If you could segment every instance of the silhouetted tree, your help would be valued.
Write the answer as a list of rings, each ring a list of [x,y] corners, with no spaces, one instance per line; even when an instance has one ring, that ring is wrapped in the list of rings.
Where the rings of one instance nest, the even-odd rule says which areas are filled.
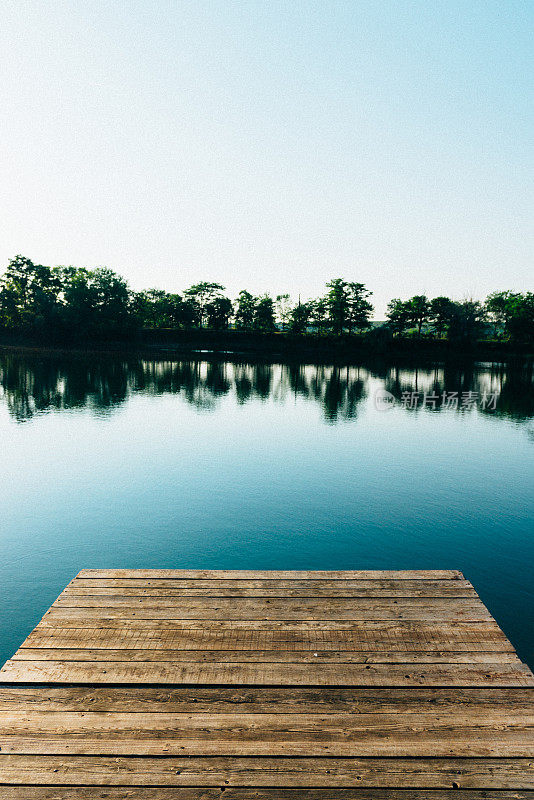
[[[328,321],[327,319],[328,311],[326,298],[319,298],[309,302],[310,312],[309,322],[311,326],[315,328],[318,333],[325,333],[327,327]]]
[[[235,320],[236,328],[243,330],[251,330],[253,327],[256,308],[256,299],[251,293],[246,290],[241,290],[236,301]]]
[[[173,327],[182,328],[189,328],[193,327],[197,319],[195,306],[191,301],[184,298],[178,294],[171,294],[168,296],[169,308],[169,315],[170,323]]]
[[[162,290],[153,289],[136,293],[132,297],[132,306],[137,323],[142,327],[148,327],[159,328],[163,327],[176,328],[189,328],[198,322],[198,309],[195,303],[190,300],[185,300],[181,295],[168,293]]]
[[[364,284],[350,282],[346,284],[347,310],[346,322],[348,333],[352,333],[353,329],[359,330],[363,330],[369,327],[370,323],[370,318],[373,311],[373,307],[368,298],[373,294],[367,289]]]
[[[530,343],[534,342],[534,293],[528,292],[522,295],[517,295],[511,301],[511,307],[510,316],[507,323],[510,336],[514,341],[521,342]]]
[[[494,292],[487,297],[485,303],[485,307],[490,321],[494,327],[495,336],[502,336],[509,335],[509,330],[508,325],[512,310],[512,298],[518,297],[510,291]]]
[[[328,292],[326,296],[326,303],[329,325],[331,332],[336,335],[341,335],[346,327],[349,311],[349,304],[348,285],[346,281],[340,278],[336,278],[327,283]]]
[[[485,315],[485,311],[481,303],[472,299],[468,299],[463,301],[454,303],[448,330],[448,339],[458,344],[467,345],[475,343],[480,337],[484,330]]]
[[[387,323],[394,334],[401,335],[407,330],[411,319],[409,306],[407,302],[396,298],[389,302],[386,313]]]
[[[132,305],[136,319],[141,326],[146,327],[166,327],[170,325],[170,316],[171,308],[170,295],[163,290],[155,289],[151,289],[133,294]]]
[[[408,302],[408,306],[410,321],[417,329],[418,336],[421,336],[422,325],[428,320],[430,312],[428,298],[424,295],[415,295]]]
[[[233,312],[233,308],[232,303],[228,297],[215,297],[211,302],[207,303],[205,307],[207,318],[207,323],[208,327],[221,330],[228,328],[230,318]]]
[[[312,303],[302,303],[300,302],[292,309],[289,324],[289,328],[292,333],[301,334],[305,333],[309,325],[312,312]]]
[[[199,327],[204,327],[207,322],[207,305],[213,303],[215,299],[221,297],[225,287],[217,283],[204,281],[192,286],[184,292],[185,297],[192,305],[195,310],[195,315],[196,321]]]
[[[0,283],[0,307],[2,324],[5,328],[32,331],[40,330],[52,326],[57,320],[59,309],[59,297],[61,285],[57,272],[47,266],[35,264],[29,259],[19,255],[9,262],[8,267]]]
[[[444,296],[440,296],[430,300],[429,311],[429,320],[433,326],[438,338],[442,338],[450,323],[452,314],[454,309],[454,303],[448,298]]]
[[[79,337],[84,335],[95,336],[104,336],[124,333],[131,328],[134,322],[134,311],[128,286],[124,279],[108,268],[98,268],[90,271],[84,268],[65,267],[60,269],[63,305],[62,316],[66,329],[73,332]]]
[[[253,329],[265,333],[274,331],[276,327],[274,311],[274,304],[272,298],[266,295],[260,297],[256,300],[253,324]]]
[[[531,292],[525,294],[508,291],[490,293],[486,300],[485,307],[490,319],[493,324],[496,335],[509,338],[515,341],[529,342],[534,340],[534,312],[533,308],[534,296]]]

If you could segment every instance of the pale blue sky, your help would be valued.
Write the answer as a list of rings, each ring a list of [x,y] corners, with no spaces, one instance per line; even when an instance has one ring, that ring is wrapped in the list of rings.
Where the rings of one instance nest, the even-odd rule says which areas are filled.
[[[416,293],[483,296],[497,288],[533,289],[533,66],[534,2],[478,0],[369,0],[306,2],[295,0],[191,0],[105,0],[0,0],[0,159],[0,269],[17,252],[47,264],[108,265],[126,276],[134,288],[157,286],[177,291],[200,279],[221,281],[232,295],[245,286],[256,292],[318,294],[333,275],[366,282],[374,292],[379,318],[389,298]]]

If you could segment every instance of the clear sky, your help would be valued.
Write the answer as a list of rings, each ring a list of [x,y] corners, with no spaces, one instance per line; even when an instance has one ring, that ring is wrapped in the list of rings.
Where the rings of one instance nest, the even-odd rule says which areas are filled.
[[[484,296],[495,288],[533,289],[533,66],[534,2],[530,0],[309,0],[0,0],[0,270],[18,252],[44,264],[107,265],[126,276],[135,289],[153,286],[178,291],[198,280],[219,280],[232,295],[245,286],[254,292],[319,295],[330,276],[365,282],[373,291],[379,319],[389,298],[417,293]]]

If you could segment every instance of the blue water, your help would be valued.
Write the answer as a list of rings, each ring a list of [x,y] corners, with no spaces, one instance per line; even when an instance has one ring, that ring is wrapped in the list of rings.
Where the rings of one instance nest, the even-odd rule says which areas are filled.
[[[523,658],[534,665],[534,399],[531,364],[513,370],[487,364],[471,368],[399,368],[376,365],[335,369],[330,366],[162,361],[0,354],[0,548],[0,662],[12,654],[71,578],[82,568],[133,567],[300,569],[460,569],[470,579]],[[471,391],[479,398],[466,407],[447,409],[439,402],[409,409],[403,403],[403,391],[436,394]],[[377,408],[375,397],[380,388],[391,392],[395,401],[385,410]],[[484,391],[494,396],[495,410],[480,407]]]

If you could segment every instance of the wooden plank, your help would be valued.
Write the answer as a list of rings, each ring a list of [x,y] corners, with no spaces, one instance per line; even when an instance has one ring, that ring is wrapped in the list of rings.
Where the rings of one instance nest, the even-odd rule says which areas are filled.
[[[410,652],[338,651],[294,651],[272,650],[257,651],[185,650],[146,649],[134,650],[80,648],[76,649],[60,648],[33,648],[22,646],[10,660],[15,661],[99,661],[156,662],[175,661],[220,663],[231,662],[264,662],[315,663],[319,662],[344,663],[397,663],[401,664],[420,663],[505,663],[520,664],[521,662],[515,653],[509,652]]]
[[[206,580],[231,579],[244,580],[248,579],[279,580],[327,579],[346,580],[386,579],[391,580],[407,579],[422,580],[465,580],[461,572],[457,570],[320,570],[310,571],[272,570],[268,571],[260,570],[198,570],[176,569],[83,569],[78,573],[77,578],[110,578],[149,579],[199,579]]]
[[[444,592],[449,593],[466,592],[470,595],[477,595],[470,582],[465,580],[405,580],[401,578],[396,580],[307,580],[303,578],[299,580],[220,580],[168,579],[160,578],[156,580],[137,578],[103,578],[97,579],[74,578],[67,586],[65,591],[78,591],[96,589],[105,593],[107,589],[129,589],[134,593],[152,590],[158,594],[167,590],[179,591],[184,590],[203,592],[207,591],[220,592],[227,590],[273,592],[282,590],[303,592],[310,589],[312,598],[319,592],[330,590],[348,592],[359,591],[366,593],[374,590],[393,593],[406,592],[409,598],[418,592]]]
[[[237,609],[238,618],[255,619],[247,614],[259,607],[261,614],[273,614],[290,612],[294,615],[306,615],[318,620],[342,617],[352,613],[351,619],[358,619],[360,611],[378,613],[392,611],[399,613],[409,609],[449,613],[451,620],[459,608],[481,613],[481,619],[492,620],[491,616],[481,601],[475,597],[389,597],[384,598],[362,597],[273,597],[265,596],[243,597],[231,596],[227,597],[208,595],[200,597],[138,595],[133,597],[63,594],[52,604],[51,609],[58,610],[62,608],[97,609],[124,609],[130,612],[138,612],[138,606],[150,609],[171,609],[179,612],[183,609],[188,615],[200,610],[204,613],[225,612],[232,613],[232,609]],[[218,619],[214,616],[208,619]]]
[[[194,631],[216,634],[235,634],[240,636],[243,630],[250,634],[283,636],[310,632],[316,635],[327,635],[345,632],[354,636],[376,638],[399,631],[420,639],[427,633],[429,639],[440,637],[447,642],[451,637],[457,640],[467,636],[476,641],[479,637],[484,639],[489,635],[495,638],[507,640],[494,621],[478,620],[457,621],[445,620],[377,620],[301,619],[287,620],[259,619],[251,620],[179,619],[130,617],[125,625],[125,615],[115,613],[111,615],[83,613],[70,613],[66,608],[63,613],[48,611],[37,627],[42,630],[50,627],[107,629],[112,628],[135,632],[141,630],[160,632],[178,632],[189,633]]]
[[[362,600],[341,600],[330,598],[314,601],[254,598],[249,600],[238,598],[217,598],[215,602],[164,598],[151,603],[149,599],[139,599],[137,605],[133,605],[131,599],[87,598],[58,599],[46,614],[46,620],[77,619],[89,620],[93,618],[127,620],[133,617],[138,619],[199,620],[234,620],[245,621],[312,620],[316,622],[323,620],[378,620],[465,621],[491,621],[492,617],[480,601],[468,599],[434,599],[430,598],[387,600],[368,599]]]
[[[123,732],[111,733],[109,737],[75,734],[69,729],[68,734],[36,733],[2,736],[2,751],[7,754],[13,753],[64,756],[75,755],[132,756],[160,756],[175,755],[209,756],[290,757],[399,757],[465,757],[466,752],[471,757],[533,757],[534,749],[529,742],[530,733],[520,729],[510,729],[505,736],[496,730],[465,727],[454,729],[447,733],[420,732],[416,739],[415,734],[405,736],[395,733],[398,738],[396,742],[386,739],[371,741],[366,738],[356,742],[302,739],[247,741],[220,739],[215,734],[207,738],[192,738],[173,733],[165,742],[161,737],[143,738]]]
[[[155,662],[151,663],[34,661],[9,660],[0,671],[0,681],[98,683],[129,683],[259,685],[309,685],[324,686],[333,685],[366,686],[374,685],[391,686],[417,685],[460,686],[491,685],[495,686],[534,685],[534,677],[526,665],[501,663],[487,664],[449,664],[445,663],[411,664],[339,664],[251,663],[233,662],[214,664],[194,662]]]
[[[221,800],[221,788],[193,788],[164,787],[144,788],[137,787],[130,793],[119,787],[106,787],[104,791],[97,787],[18,787],[3,787],[3,800]],[[305,796],[307,800],[407,800],[406,791],[401,789],[321,788],[307,788]],[[224,789],[224,800],[303,800],[302,789],[284,788],[282,794],[278,788],[255,788],[229,787]],[[533,791],[521,790],[493,790],[489,793],[483,790],[465,790],[462,794],[463,800],[531,800],[534,796]],[[410,794],[410,800],[458,800],[456,789],[432,791],[414,789]]]
[[[387,652],[394,651],[490,651],[513,652],[512,646],[495,623],[458,623],[454,625],[439,623],[434,624],[403,622],[331,623],[329,628],[294,623],[290,628],[285,622],[278,622],[275,631],[258,620],[251,629],[251,623],[241,624],[215,623],[207,621],[185,624],[165,621],[131,620],[127,626],[102,622],[82,625],[76,620],[63,620],[59,624],[45,618],[25,641],[23,646],[32,647],[73,648],[82,646],[104,649],[144,649],[153,648],[195,650],[255,650],[266,649],[326,651],[338,650]]]
[[[401,715],[396,711],[372,711],[353,713],[330,711],[326,713],[258,713],[252,711],[214,714],[210,711],[196,713],[160,711],[155,712],[121,711],[110,712],[82,711],[42,713],[39,709],[0,710],[1,736],[6,737],[28,733],[28,727],[33,735],[86,735],[95,738],[108,738],[116,733],[143,739],[163,739],[166,743],[169,736],[178,733],[181,738],[210,740],[216,738],[227,741],[262,743],[269,739],[276,740],[347,742],[354,743],[382,739],[385,734],[405,737],[411,742],[414,734],[431,734],[431,738],[447,736],[462,726],[490,734],[497,732],[504,740],[511,730],[530,733],[529,745],[534,751],[534,709],[531,703],[510,708],[487,709],[483,715],[477,707],[464,708],[459,704],[449,707],[446,714],[414,701]],[[396,743],[388,741],[388,749]]]
[[[54,712],[0,712],[2,753],[74,754],[91,755],[162,755],[317,756],[461,757],[468,750],[472,757],[534,757],[533,715],[526,715],[521,708],[518,713],[464,716],[462,711],[442,717],[438,714],[425,712],[404,715],[370,714],[349,715],[345,714],[312,715],[262,714],[177,714]]]
[[[403,598],[477,598],[476,592],[461,581],[443,581],[437,586],[432,581],[421,581],[416,588],[399,587],[359,588],[344,587],[326,588],[279,587],[255,588],[241,586],[233,588],[213,586],[179,588],[175,587],[139,586],[131,586],[79,587],[79,581],[70,585],[60,594],[61,599],[89,597],[96,598],[104,597],[128,599],[132,602],[139,598],[186,598],[190,597],[231,598],[341,598],[388,598],[392,599]]]
[[[233,757],[142,757],[70,756],[59,759],[55,756],[29,755],[0,755],[0,784],[113,786],[260,787],[347,787],[371,788],[478,789],[534,789],[534,763],[527,758],[507,759],[349,758],[271,758],[256,759]]]
[[[467,610],[471,613],[476,612],[476,619],[489,620],[493,619],[484,605],[477,597],[338,597],[326,596],[322,597],[246,596],[240,597],[236,595],[220,596],[210,595],[185,597],[181,594],[164,596],[159,594],[127,596],[113,595],[82,595],[61,593],[50,609],[58,610],[62,608],[96,609],[124,609],[138,614],[138,606],[149,609],[171,609],[179,613],[182,609],[189,615],[200,609],[203,613],[226,612],[231,613],[234,608],[238,618],[255,619],[247,614],[257,608],[260,615],[289,612],[298,619],[301,614],[308,616],[317,614],[314,619],[335,619],[353,614],[349,619],[359,619],[362,611],[368,616],[370,612],[377,614],[393,612],[399,614],[411,609],[417,612],[449,613],[448,619],[454,619],[459,610]],[[214,616],[207,619],[218,619]]]
[[[534,714],[534,693],[531,688],[519,687],[498,688],[485,687],[304,687],[154,686],[80,685],[76,686],[57,684],[36,685],[26,684],[0,685],[0,708],[4,711],[37,710],[43,713],[51,711],[80,712],[207,713],[211,714],[252,713],[260,714],[341,713],[355,714],[366,713],[410,714],[417,713],[426,706],[443,715],[463,710],[483,716],[498,711],[523,708],[528,715]]]

